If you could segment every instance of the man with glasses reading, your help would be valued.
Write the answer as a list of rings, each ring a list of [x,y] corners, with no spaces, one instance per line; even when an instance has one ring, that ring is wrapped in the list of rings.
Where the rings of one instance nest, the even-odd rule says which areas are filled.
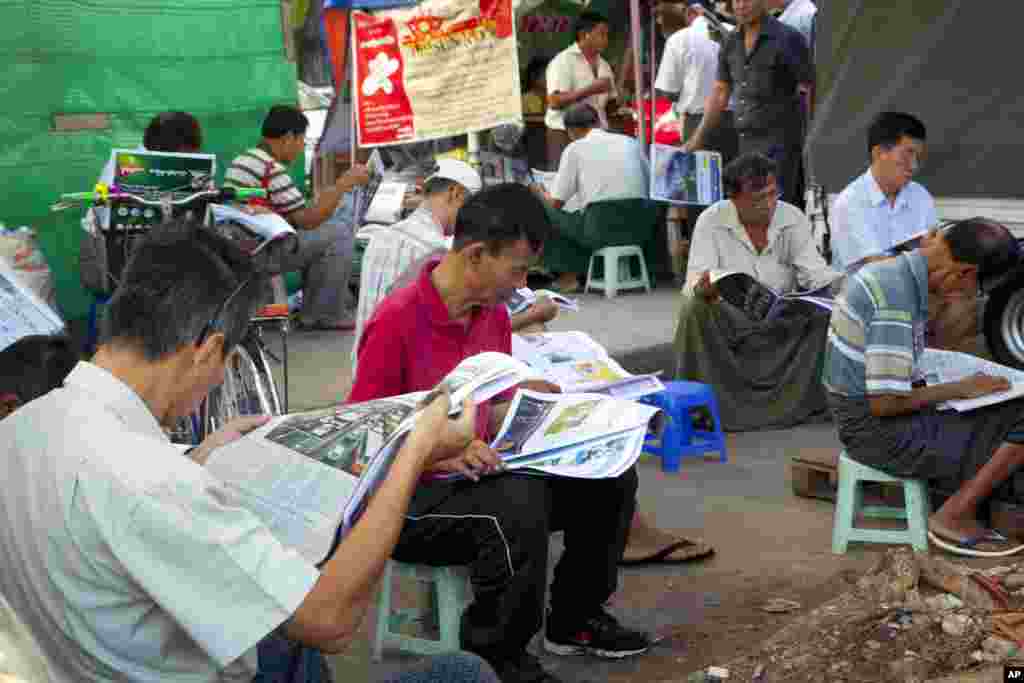
[[[937,225],[938,221],[934,200],[925,188],[911,179],[918,170],[925,151],[926,126],[910,113],[884,112],[875,117],[868,130],[869,168],[840,193],[831,212],[832,225],[831,238],[834,267],[848,270],[889,255],[893,247]]]

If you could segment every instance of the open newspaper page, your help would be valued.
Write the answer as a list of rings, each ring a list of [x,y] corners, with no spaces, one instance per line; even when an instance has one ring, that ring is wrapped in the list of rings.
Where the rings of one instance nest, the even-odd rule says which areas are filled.
[[[419,406],[428,392],[415,393],[279,417],[243,438],[214,451],[205,467],[223,482],[238,503],[260,517],[282,543],[297,550],[313,563],[324,561],[345,532],[358,520],[373,492],[380,486],[408,431],[413,427]],[[467,358],[443,380],[449,386],[453,413],[459,411],[466,396],[478,404],[537,374],[506,354],[488,353]]]
[[[644,435],[659,409],[647,405],[597,394],[550,394],[521,390],[515,395],[500,430],[491,445],[505,463],[507,469],[544,468],[546,473],[568,476],[598,478],[617,475],[633,464],[639,455]]]
[[[566,392],[600,392],[619,398],[635,398],[664,390],[664,386],[654,374],[636,375],[628,372],[609,356],[606,350],[588,335],[579,331],[513,335],[512,351],[514,356],[542,373],[546,379],[557,384]]]
[[[1024,396],[1024,371],[1006,366],[965,353],[930,348],[926,348],[919,361],[919,368],[928,384],[934,384],[954,382],[980,372],[994,376],[1005,377],[1010,383],[1010,389],[1000,392],[972,399],[952,400],[941,404],[939,408],[951,408],[959,412],[967,412],[984,406],[996,404]]]
[[[762,283],[747,273],[736,271],[711,271],[710,282],[715,285],[723,299],[744,312],[748,318],[755,321],[774,320],[781,314],[787,303],[800,301],[831,312],[833,304],[830,284],[814,290],[783,294]]]
[[[208,208],[208,222],[222,230],[231,230],[229,236],[236,240],[247,253],[256,254],[269,244],[295,235],[296,231],[286,220],[276,213],[269,212],[254,214],[227,205],[211,204]]]
[[[64,329],[64,322],[56,312],[18,279],[17,274],[6,263],[0,262],[0,351],[23,337],[33,335],[57,334]]]
[[[534,304],[541,297],[546,297],[556,304],[561,311],[578,312],[579,308],[578,301],[549,290],[531,290],[528,286],[514,291],[512,295],[506,302],[510,315],[515,315],[524,311]]]

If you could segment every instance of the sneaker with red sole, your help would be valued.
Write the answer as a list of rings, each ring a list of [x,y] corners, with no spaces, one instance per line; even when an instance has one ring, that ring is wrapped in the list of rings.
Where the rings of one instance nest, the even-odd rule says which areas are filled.
[[[644,653],[651,647],[651,639],[647,633],[622,626],[615,617],[603,610],[586,619],[562,620],[549,616],[545,634],[544,647],[546,651],[560,655],[571,655],[590,654],[604,658],[617,659]]]

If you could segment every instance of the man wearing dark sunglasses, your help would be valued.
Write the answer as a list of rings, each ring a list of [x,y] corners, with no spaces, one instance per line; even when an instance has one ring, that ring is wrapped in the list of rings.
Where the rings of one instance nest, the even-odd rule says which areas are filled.
[[[422,472],[430,466],[439,439],[468,444],[474,432],[475,410],[464,410],[460,421],[448,420],[449,400],[442,394],[426,407],[362,518],[320,569],[279,543],[259,519],[235,503],[224,484],[202,466],[212,451],[267,421],[257,416],[235,420],[184,456],[160,428],[189,413],[224,376],[226,355],[239,343],[268,283],[228,242],[196,224],[174,222],[153,229],[140,242],[109,305],[105,338],[92,360],[75,365],[61,387],[21,407],[0,423],[0,443],[4,443],[5,485],[0,493],[0,553],[5,559],[0,588],[49,659],[55,680],[253,681],[258,671],[256,646],[273,633],[326,652],[339,652],[356,632],[404,522],[404,513]],[[403,681],[495,682],[494,675],[479,658],[458,654],[445,660],[428,662],[422,677],[406,674]]]

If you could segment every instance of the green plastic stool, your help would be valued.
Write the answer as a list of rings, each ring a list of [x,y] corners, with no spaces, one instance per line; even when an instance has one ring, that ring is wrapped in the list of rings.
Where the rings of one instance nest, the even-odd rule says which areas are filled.
[[[930,512],[927,485],[924,480],[906,479],[893,476],[862,464],[848,457],[844,451],[839,455],[838,474],[838,494],[834,517],[832,549],[835,554],[844,554],[850,541],[896,544],[909,543],[915,550],[924,551],[928,549],[928,518]],[[903,486],[905,508],[883,506],[863,506],[863,491],[859,485],[864,482],[898,483]],[[906,519],[907,530],[878,529],[855,528],[854,523],[859,515],[872,518]]]
[[[442,654],[460,650],[459,629],[462,612],[469,601],[470,590],[467,570],[462,567],[417,565],[388,561],[382,577],[377,606],[377,621],[372,656],[375,661],[380,661],[385,647],[393,647],[403,651],[425,655]],[[428,622],[433,615],[413,610],[405,610],[397,614],[392,614],[392,580],[394,576],[411,578],[431,584],[430,611],[436,610],[439,639],[421,638],[398,633],[395,629],[407,621],[417,621]]]

